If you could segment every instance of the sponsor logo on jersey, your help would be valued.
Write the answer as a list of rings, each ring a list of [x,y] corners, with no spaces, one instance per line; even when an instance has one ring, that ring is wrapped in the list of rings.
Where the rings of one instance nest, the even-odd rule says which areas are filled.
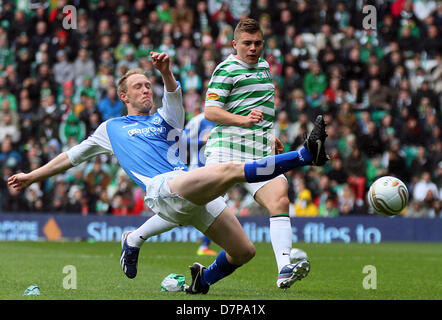
[[[128,131],[129,136],[140,135],[148,136],[152,136],[161,134],[165,133],[167,129],[166,128],[166,127],[161,126],[163,127],[150,127],[140,128],[136,128],[129,130]]]
[[[207,94],[207,100],[217,100],[221,97],[216,93],[211,92]]]

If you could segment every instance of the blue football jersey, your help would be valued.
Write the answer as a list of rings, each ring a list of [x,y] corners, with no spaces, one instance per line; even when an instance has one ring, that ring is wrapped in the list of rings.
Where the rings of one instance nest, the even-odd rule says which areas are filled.
[[[184,111],[180,85],[175,92],[165,92],[163,99],[163,106],[155,114],[147,116],[139,116],[131,115],[110,119],[102,123],[93,134],[81,143],[67,151],[68,156],[74,166],[80,163],[100,154],[114,154],[117,158],[120,165],[132,180],[145,190],[150,179],[157,175],[176,170],[187,170],[185,163],[185,153],[186,142],[181,146],[183,142],[181,138],[184,124]]]

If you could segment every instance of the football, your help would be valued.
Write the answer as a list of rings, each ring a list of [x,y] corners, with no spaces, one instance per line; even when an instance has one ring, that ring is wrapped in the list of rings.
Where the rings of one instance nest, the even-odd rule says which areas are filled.
[[[408,189],[400,179],[390,176],[385,176],[376,180],[370,187],[368,193],[368,201],[370,205],[377,214],[385,216],[393,216],[399,214],[407,206],[409,197]]]
[[[307,259],[307,255],[306,252],[300,249],[296,248],[292,248],[290,254],[290,261],[291,263],[295,263],[303,259]]]

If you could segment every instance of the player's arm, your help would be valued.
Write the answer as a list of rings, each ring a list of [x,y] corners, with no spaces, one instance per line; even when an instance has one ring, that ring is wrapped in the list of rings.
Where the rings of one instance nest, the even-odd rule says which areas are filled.
[[[221,66],[216,69],[212,75],[208,85],[208,89],[206,94],[204,114],[206,119],[219,125],[234,126],[250,127],[263,120],[263,111],[254,108],[248,115],[240,115],[230,112],[227,103],[229,97],[234,86],[234,80],[229,71]]]
[[[171,70],[171,64],[172,66],[171,58],[165,53],[151,52],[152,63],[156,69],[160,71],[164,84],[165,90],[162,101],[163,106],[157,111],[166,121],[169,124],[173,127],[179,129],[184,129],[185,113],[182,96],[181,88],[178,84]]]
[[[109,138],[106,129],[106,122],[103,122],[90,137],[79,144],[60,154],[43,166],[34,170],[29,173],[18,173],[8,178],[8,185],[18,190],[25,189],[33,183],[43,180],[63,172],[81,163],[101,154],[112,154],[113,152]]]
[[[178,86],[175,78],[172,72],[171,65],[171,58],[165,53],[151,52],[152,63],[157,70],[161,73],[164,85],[167,92],[175,92]]]
[[[46,164],[41,167],[34,170],[29,173],[19,173],[12,176],[8,178],[8,185],[15,189],[20,190],[26,188],[33,183],[40,181],[53,176],[57,174],[61,173],[67,170],[73,166],[66,152],[63,152],[50,161]]]
[[[246,116],[234,114],[228,111],[216,106],[206,106],[204,111],[204,115],[206,119],[220,125],[239,126],[246,127],[250,127],[259,122],[263,120],[263,112],[258,109],[254,109]]]

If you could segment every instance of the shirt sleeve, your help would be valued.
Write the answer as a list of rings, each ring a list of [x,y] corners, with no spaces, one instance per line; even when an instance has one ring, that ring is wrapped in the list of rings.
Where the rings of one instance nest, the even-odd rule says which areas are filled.
[[[185,116],[185,112],[183,104],[181,85],[177,82],[177,89],[173,92],[169,92],[166,90],[164,90],[164,94],[162,100],[162,108],[159,109],[158,112],[168,124],[175,128],[180,129],[184,129]]]
[[[113,153],[112,147],[107,133],[106,127],[107,121],[101,124],[92,135],[85,140],[79,144],[71,148],[66,152],[73,166],[77,166],[81,163],[101,154],[107,154],[112,155]]]
[[[222,68],[217,68],[214,72],[209,82],[205,100],[205,106],[214,106],[226,109],[225,106],[228,96],[229,96],[233,86],[233,78],[226,70]]]

